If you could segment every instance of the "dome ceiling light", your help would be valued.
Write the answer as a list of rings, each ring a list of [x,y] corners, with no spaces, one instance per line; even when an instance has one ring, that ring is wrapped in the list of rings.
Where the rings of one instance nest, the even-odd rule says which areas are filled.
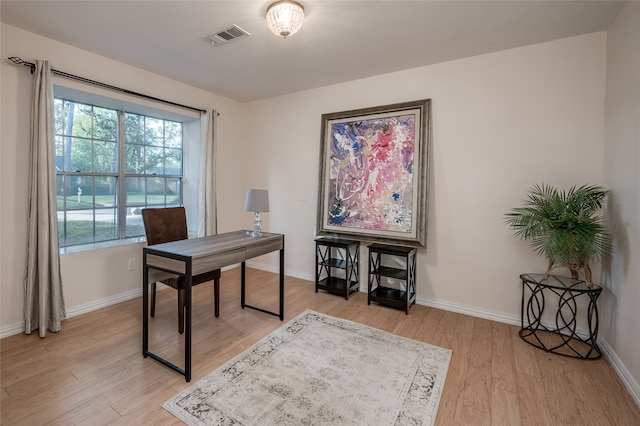
[[[266,19],[269,29],[275,34],[284,38],[285,38],[298,32],[302,25],[304,17],[304,8],[298,2],[290,0],[281,0],[271,4],[268,8],[266,14]]]

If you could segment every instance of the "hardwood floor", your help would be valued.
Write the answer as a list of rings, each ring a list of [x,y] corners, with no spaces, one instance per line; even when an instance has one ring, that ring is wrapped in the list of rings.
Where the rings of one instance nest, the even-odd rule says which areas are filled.
[[[315,294],[312,282],[286,277],[285,322],[307,309],[355,321],[400,335],[451,349],[453,353],[436,421],[440,425],[640,425],[640,411],[606,360],[582,361],[548,354],[527,344],[520,339],[514,326],[422,306],[413,306],[408,316],[402,311],[366,303],[366,294],[356,293],[349,300],[322,292]],[[149,358],[141,356],[141,298],[65,320],[61,333],[50,333],[42,340],[37,334],[12,336],[1,340],[1,425],[173,425],[182,423],[160,407],[162,403],[189,385],[182,377]],[[217,320],[213,315],[213,285],[205,284],[194,288],[193,383],[283,324],[277,317],[240,307],[239,272],[237,268],[223,273],[221,283],[221,313]],[[173,289],[159,291],[156,317],[150,320],[150,347],[152,351],[183,365],[183,338],[177,334],[177,296]],[[247,303],[277,310],[277,274],[247,269]]]

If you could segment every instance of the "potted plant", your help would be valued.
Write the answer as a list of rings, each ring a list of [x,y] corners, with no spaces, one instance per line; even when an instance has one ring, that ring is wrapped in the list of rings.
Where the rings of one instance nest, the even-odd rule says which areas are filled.
[[[545,280],[554,268],[562,266],[570,268],[572,279],[579,279],[579,271],[583,269],[586,283],[590,289],[593,285],[589,261],[594,257],[601,260],[610,254],[612,245],[604,223],[604,215],[598,214],[609,191],[601,187],[592,185],[574,186],[567,191],[560,191],[549,185],[535,185],[530,191],[523,207],[511,209],[505,216],[506,222],[518,237],[528,241],[538,255],[544,255],[549,261],[545,276]]]

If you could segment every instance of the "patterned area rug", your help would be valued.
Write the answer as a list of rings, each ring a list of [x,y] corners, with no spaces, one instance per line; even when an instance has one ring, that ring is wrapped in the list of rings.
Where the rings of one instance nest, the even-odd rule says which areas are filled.
[[[389,333],[357,323],[321,314],[307,310],[207,376],[163,404],[164,408],[189,425],[430,425],[434,422],[452,351]]]

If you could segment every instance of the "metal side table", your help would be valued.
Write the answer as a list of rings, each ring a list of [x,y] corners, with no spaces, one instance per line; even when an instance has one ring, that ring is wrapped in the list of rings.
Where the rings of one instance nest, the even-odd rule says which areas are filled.
[[[601,357],[602,353],[597,343],[598,329],[598,315],[597,300],[602,291],[601,287],[595,285],[590,289],[584,281],[551,275],[546,280],[543,274],[523,274],[519,276],[522,281],[521,324],[520,337],[528,343],[545,351],[565,356],[582,359],[596,359]],[[586,320],[587,330],[578,330],[578,322]],[[550,319],[551,315],[556,319],[554,324]]]

